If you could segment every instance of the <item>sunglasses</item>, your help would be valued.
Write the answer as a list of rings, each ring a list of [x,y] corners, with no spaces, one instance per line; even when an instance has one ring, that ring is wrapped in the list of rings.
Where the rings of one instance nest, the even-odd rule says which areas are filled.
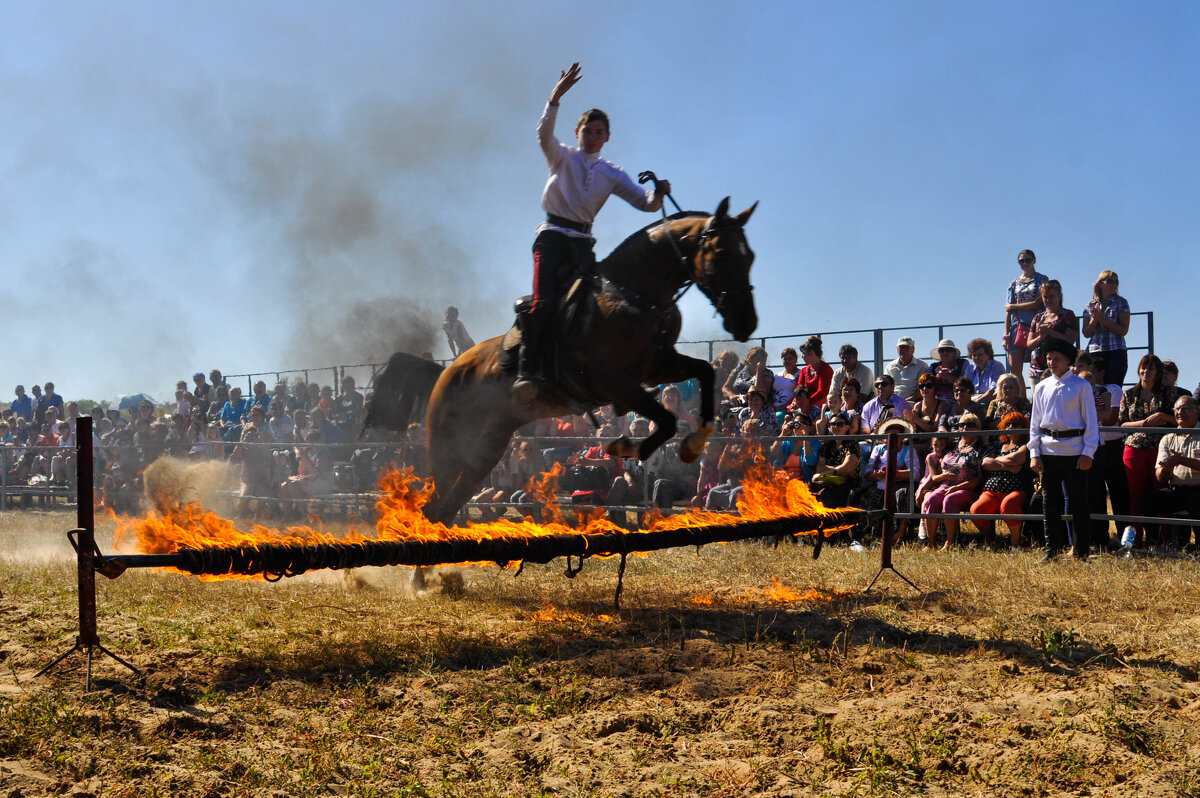
[[[874,383],[874,387],[879,388],[887,386],[892,384],[884,381],[878,381]]]
[[[844,427],[848,426],[845,421],[832,421],[828,424],[830,428],[835,428]]]
[[[1119,284],[1119,279],[1114,277],[1110,277],[1108,278],[1104,278],[1101,282],[1110,284],[1115,285]]]
[[[1034,261],[1032,259],[1028,258],[1018,258],[1018,263],[1023,265],[1029,263],[1033,263]]]

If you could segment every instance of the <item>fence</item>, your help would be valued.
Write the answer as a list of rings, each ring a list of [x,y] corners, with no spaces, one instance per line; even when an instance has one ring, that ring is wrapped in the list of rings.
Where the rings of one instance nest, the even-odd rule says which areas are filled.
[[[721,349],[728,348],[738,351],[756,344],[773,352],[773,348],[797,347],[811,335],[816,335],[830,344],[829,350],[846,342],[854,345],[860,352],[860,361],[873,364],[873,371],[877,376],[895,356],[895,342],[901,334],[910,336],[919,342],[922,334],[930,336],[930,350],[942,339],[962,334],[958,346],[965,352],[965,342],[976,337],[985,337],[994,342],[1003,341],[1003,320],[959,323],[832,330],[758,337],[751,343],[739,343],[731,339],[706,339],[677,342],[677,350],[712,361]],[[360,363],[285,370],[224,375],[229,382],[245,379],[246,385],[245,396],[251,396],[253,383],[260,378],[268,383],[268,387],[287,377],[302,377],[306,383],[327,374],[335,395],[340,393],[342,379],[347,375],[355,377],[357,387],[367,386],[385,363]],[[1131,352],[1154,353],[1154,311],[1131,313],[1130,334],[1125,337]],[[1082,342],[1082,319],[1076,319]],[[919,345],[915,356],[921,358],[924,351]],[[1136,382],[1136,369],[1131,378]]]
[[[355,464],[353,454],[386,450],[402,461],[411,459],[418,444],[399,443],[387,444],[305,444],[306,447],[334,452],[334,490],[312,499],[317,509],[352,508],[361,516],[368,515],[378,496],[374,475],[366,480]],[[44,505],[70,506],[77,498],[74,484],[14,484],[9,478],[12,459],[8,447],[0,447],[0,509],[9,509],[21,499],[27,507],[36,498]],[[910,472],[908,487],[909,506],[896,508],[895,519],[909,521],[950,519],[972,521],[1042,521],[1042,515],[1027,512],[1015,515],[959,513],[955,514],[922,513],[914,503],[918,478]],[[567,454],[598,443],[607,443],[607,439],[548,437],[515,439],[519,441],[532,441],[551,462],[563,462]],[[653,470],[656,460],[652,458],[640,471],[640,499],[616,505],[606,505],[604,501],[588,502],[588,507],[600,504],[615,512],[632,512],[638,517],[653,506],[651,499],[653,483],[661,474]],[[502,512],[512,509],[540,520],[540,506],[526,500],[470,503],[460,512],[460,522],[470,520],[472,510],[478,513],[489,509]],[[1189,516],[1159,517],[1092,513],[1092,519],[1125,524],[1181,526],[1190,527],[1197,521]],[[863,447],[882,441],[884,436],[871,434],[837,436],[825,435],[807,437],[820,445],[833,441],[856,441]],[[111,462],[129,454],[128,448],[101,446],[102,458]],[[943,431],[905,435],[901,443],[910,444],[949,434]],[[686,510],[689,502],[678,500],[665,507],[655,507],[656,512],[672,513]],[[999,434],[996,430],[955,430],[956,435],[993,437]],[[243,443],[242,446],[267,448],[273,452],[284,451],[291,447],[269,443]],[[249,501],[268,502],[279,500],[278,495],[251,495],[243,498]],[[74,451],[50,447],[33,447],[49,455]],[[744,438],[712,438],[719,443],[745,443]],[[764,445],[780,440],[803,441],[801,437],[761,439]],[[240,498],[230,485],[225,494],[228,499]],[[1197,430],[1166,430],[1191,435],[1200,434]],[[1101,432],[1120,432],[1121,428],[1102,427]],[[861,480],[863,455],[857,480]],[[569,497],[560,496],[560,501],[569,502]],[[659,457],[674,456],[664,451]],[[98,482],[104,472],[97,470]]]

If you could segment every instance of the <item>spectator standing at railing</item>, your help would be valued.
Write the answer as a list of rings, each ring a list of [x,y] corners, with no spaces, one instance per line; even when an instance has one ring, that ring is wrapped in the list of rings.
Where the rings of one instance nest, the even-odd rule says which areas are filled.
[[[44,386],[44,394],[40,406],[40,410],[44,413],[46,408],[53,407],[58,411],[57,416],[61,419],[64,414],[64,403],[62,397],[55,393],[55,385],[51,382],[46,382]]]
[[[193,385],[191,392],[196,401],[196,403],[202,413],[207,413],[208,407],[212,400],[212,387],[206,380],[205,375],[201,372],[196,372],[192,375]]]
[[[1138,363],[1138,383],[1126,390],[1121,400],[1119,419],[1122,427],[1132,430],[1125,440],[1123,458],[1129,489],[1131,515],[1142,515],[1141,498],[1154,486],[1154,470],[1161,434],[1139,431],[1148,428],[1174,426],[1173,408],[1177,397],[1175,391],[1164,386],[1162,380],[1163,369],[1159,357],[1147,354]],[[1136,538],[1135,545],[1144,545],[1144,527],[1135,523]]]
[[[344,375],[341,381],[339,394],[335,402],[336,421],[345,430],[353,430],[356,434],[361,423],[364,403],[364,396],[357,391],[354,377],[350,375]]]
[[[816,335],[809,337],[807,341],[799,347],[800,353],[805,362],[805,366],[801,369],[798,381],[798,387],[803,387],[807,389],[814,405],[821,407],[826,405],[833,377],[833,368],[823,360],[823,347],[822,340]]]
[[[1034,387],[1030,420],[1031,432],[1028,448],[1032,470],[1041,476],[1046,544],[1044,562],[1049,563],[1067,548],[1067,537],[1064,517],[1064,485],[1070,505],[1075,537],[1074,556],[1084,562],[1090,551],[1090,515],[1087,498],[1087,474],[1099,443],[1098,425],[1094,395],[1090,384],[1069,370],[1076,357],[1076,348],[1067,341],[1051,338],[1043,345],[1050,374]]]
[[[991,342],[983,338],[975,338],[968,345],[968,361],[964,368],[964,376],[971,380],[974,387],[973,400],[985,406],[996,397],[996,384],[1000,376],[1005,373],[1005,367],[996,360]]]
[[[1147,516],[1168,517],[1184,510],[1191,519],[1200,518],[1200,434],[1186,434],[1184,430],[1196,432],[1200,415],[1200,406],[1191,395],[1182,395],[1176,401],[1173,412],[1179,432],[1169,433],[1160,440],[1157,454],[1156,477],[1162,487],[1148,492],[1143,496],[1143,506]],[[1169,548],[1181,550],[1189,546],[1195,527],[1163,525],[1160,532],[1162,543]],[[1200,536],[1195,542],[1200,545]]]
[[[1098,479],[1089,478],[1089,501],[1092,516],[1107,515],[1110,504],[1113,515],[1128,515],[1130,509],[1128,482],[1123,460],[1125,432],[1112,432],[1100,431],[1101,442],[1093,469],[1102,469]],[[1102,410],[1098,405],[1098,420],[1101,427],[1119,427],[1120,402],[1123,396],[1123,387],[1106,380],[1106,363],[1102,356],[1081,351],[1076,360],[1076,373],[1090,371],[1093,376],[1094,387],[1103,385],[1108,395],[1108,407]],[[1093,543],[1113,549],[1109,519],[1093,521]]]
[[[1093,288],[1093,300],[1086,306],[1083,316],[1083,334],[1089,338],[1088,351],[1094,355],[1099,353],[1104,356],[1107,364],[1106,378],[1111,382],[1123,385],[1127,373],[1128,359],[1125,337],[1128,333],[1130,325],[1130,307],[1128,301],[1119,294],[1119,276],[1110,269],[1101,272]]]
[[[284,402],[278,401],[278,397],[271,403],[270,414],[265,426],[265,437],[269,442],[279,444],[292,444],[295,440],[295,420],[285,412]]]
[[[894,379],[889,373],[885,372],[875,379],[874,385],[876,396],[865,404],[861,417],[861,432],[872,432],[883,422],[891,418],[898,418],[903,420],[905,413],[911,410],[911,405],[903,398],[896,393]]]
[[[1063,307],[1063,293],[1060,281],[1051,279],[1043,283],[1041,292],[1044,308],[1034,315],[1027,343],[1030,353],[1030,385],[1036,385],[1042,378],[1047,367],[1042,345],[1051,337],[1066,341],[1076,346],[1078,342],[1078,322],[1074,312]]]
[[[469,335],[463,323],[459,318],[459,311],[455,306],[446,307],[442,329],[446,336],[453,357],[455,358],[475,345],[473,340]]]
[[[886,365],[885,371],[893,378],[896,393],[902,398],[908,401],[912,401],[916,398],[918,390],[918,380],[927,370],[927,364],[922,360],[914,357],[915,345],[914,339],[908,336],[903,336],[898,339],[897,348],[898,357]]]
[[[33,418],[33,409],[31,399],[26,393],[23,385],[17,385],[15,388],[15,399],[11,402],[10,409],[14,416],[20,417],[28,421]]]
[[[30,399],[32,416],[30,420],[40,426],[44,420],[45,405],[43,400],[41,384],[34,383],[31,387],[31,395]]]
[[[1008,371],[1020,377],[1026,358],[1033,317],[1043,306],[1040,290],[1047,277],[1035,270],[1036,258],[1032,250],[1024,249],[1018,255],[1018,264],[1023,272],[1009,285],[1005,307],[1005,331],[1004,348],[1008,356]]]
[[[858,349],[851,344],[847,343],[842,345],[839,350],[840,367],[833,372],[832,380],[827,397],[827,405],[832,406],[839,406],[841,398],[841,388],[848,378],[855,378],[861,386],[873,386],[873,373],[867,365],[858,361]],[[864,398],[870,398],[871,391],[866,389]]]
[[[1173,360],[1162,359],[1163,369],[1163,383],[1166,387],[1175,391],[1177,396],[1192,395],[1189,391],[1177,385],[1179,374],[1179,370],[1177,365]]]
[[[836,412],[844,414],[849,421],[849,427],[846,434],[860,434],[862,421],[862,411],[865,405],[864,397],[857,379],[852,377],[846,380],[841,389],[839,398],[834,402],[827,405],[824,413],[817,423],[818,434],[826,434],[828,423]]]

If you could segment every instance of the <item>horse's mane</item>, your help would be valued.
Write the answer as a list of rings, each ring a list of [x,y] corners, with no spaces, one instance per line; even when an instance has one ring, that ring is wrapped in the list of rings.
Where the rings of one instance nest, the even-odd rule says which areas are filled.
[[[659,219],[646,225],[629,236],[610,252],[601,262],[605,263],[626,256],[631,249],[645,247],[649,241],[650,230],[662,227],[663,221]],[[699,211],[682,211],[666,216],[668,223],[682,219],[707,218],[713,214]]]

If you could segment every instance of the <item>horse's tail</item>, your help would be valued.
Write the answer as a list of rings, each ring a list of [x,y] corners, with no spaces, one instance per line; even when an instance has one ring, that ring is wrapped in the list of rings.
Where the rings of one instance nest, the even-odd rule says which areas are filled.
[[[414,418],[425,406],[444,367],[432,360],[401,352],[393,355],[387,364],[373,379],[374,393],[368,404],[360,434],[360,439],[368,428],[381,427],[400,432],[406,431],[410,423],[420,417]]]

